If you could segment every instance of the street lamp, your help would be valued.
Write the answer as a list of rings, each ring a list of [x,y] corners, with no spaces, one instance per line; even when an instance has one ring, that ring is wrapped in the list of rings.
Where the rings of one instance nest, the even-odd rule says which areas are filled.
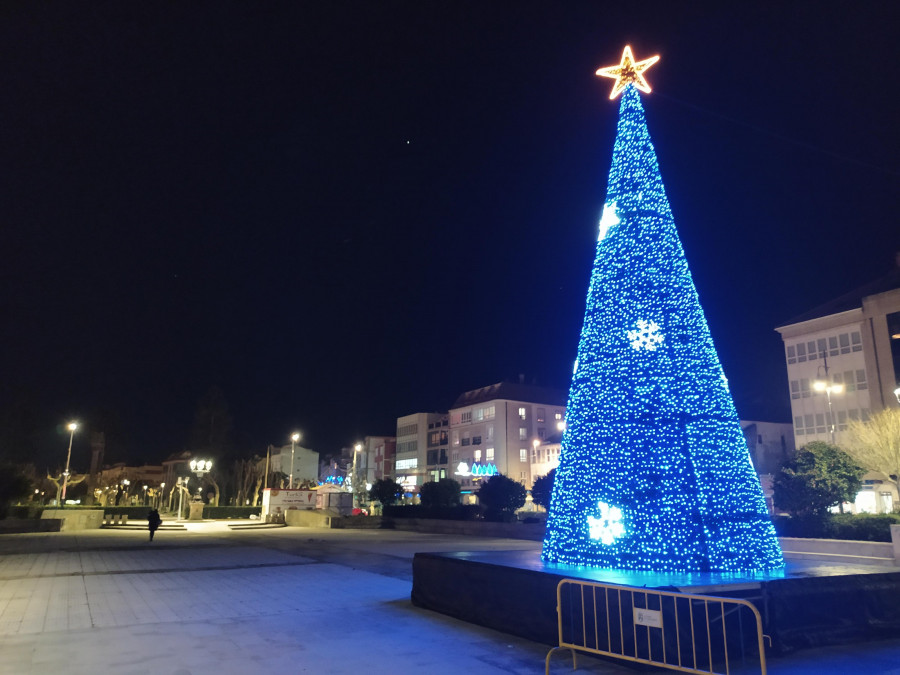
[[[176,486],[180,487],[179,492],[179,506],[178,517],[180,520],[183,516],[183,499],[184,493],[188,488],[189,477],[185,476],[186,477],[178,477],[176,481]]]
[[[67,426],[67,428],[70,432],[70,441],[68,447],[66,466],[63,476],[63,482],[61,492],[61,500],[58,506],[63,506],[66,498],[67,485],[69,473],[71,453],[73,441],[74,433],[78,426],[77,422],[72,421]]]
[[[289,480],[289,489],[293,489],[293,479],[294,457],[296,444],[300,439],[301,436],[299,432],[294,432],[291,436],[291,458]]]
[[[900,404],[900,386],[898,386],[893,392],[896,398],[897,398],[898,404]]]
[[[814,380],[813,385],[814,391],[825,392],[828,406],[828,413],[830,420],[830,431],[832,444],[835,444],[835,427],[831,396],[832,393],[838,394],[842,393],[844,389],[843,384],[831,383],[826,380]]]
[[[354,446],[351,479],[351,486],[354,502],[356,501],[357,471],[357,454],[362,451],[363,447],[362,443],[356,443]]]
[[[192,459],[189,464],[191,471],[197,475],[198,479],[202,479],[204,475],[210,472],[213,463],[212,460],[196,459]],[[201,487],[198,486],[198,495],[196,499],[199,500],[200,496]]]
[[[147,506],[147,495],[148,485],[143,485],[143,504]]]
[[[166,483],[162,482],[160,485],[159,494],[157,498],[157,509],[164,503],[165,487]]]

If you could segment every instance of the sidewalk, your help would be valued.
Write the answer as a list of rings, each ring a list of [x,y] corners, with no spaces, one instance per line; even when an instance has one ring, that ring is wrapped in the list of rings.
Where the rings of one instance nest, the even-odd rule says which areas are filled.
[[[290,528],[236,532],[218,523],[203,523],[184,531],[165,532],[149,543],[146,532],[117,530],[70,533],[7,535],[0,537],[0,675],[91,674],[100,673],[194,675],[204,674],[417,672],[425,674],[542,673],[546,646],[515,638],[411,606],[408,564],[415,550],[525,549],[536,543],[510,540],[459,541],[451,537],[382,531],[361,532]],[[769,673],[900,673],[900,639],[891,643],[825,649],[770,662]],[[610,675],[631,672],[618,665],[585,659],[577,672]],[[560,654],[554,658],[553,673],[572,673],[570,660]]]

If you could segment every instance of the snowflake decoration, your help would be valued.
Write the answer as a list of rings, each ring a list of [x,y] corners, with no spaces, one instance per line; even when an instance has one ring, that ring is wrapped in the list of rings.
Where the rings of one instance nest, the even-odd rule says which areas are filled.
[[[610,545],[618,538],[624,535],[624,525],[622,521],[623,514],[621,510],[617,507],[609,505],[603,502],[598,502],[597,507],[600,513],[600,517],[588,516],[587,520],[591,539],[599,541],[605,545]]]
[[[599,231],[598,242],[603,240],[606,236],[610,228],[622,222],[616,214],[616,201],[608,204],[604,204],[602,216],[599,225]]]
[[[636,323],[636,329],[628,331],[627,337],[630,342],[632,347],[637,350],[644,349],[650,351],[654,351],[664,340],[664,336],[660,331],[660,326],[653,321],[646,321],[642,319]]]

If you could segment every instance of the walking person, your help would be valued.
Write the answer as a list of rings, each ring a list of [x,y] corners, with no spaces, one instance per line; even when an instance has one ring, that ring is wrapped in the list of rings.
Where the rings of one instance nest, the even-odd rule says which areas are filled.
[[[157,508],[150,511],[148,518],[149,536],[150,541],[152,541],[154,537],[155,531],[160,527],[162,520]]]

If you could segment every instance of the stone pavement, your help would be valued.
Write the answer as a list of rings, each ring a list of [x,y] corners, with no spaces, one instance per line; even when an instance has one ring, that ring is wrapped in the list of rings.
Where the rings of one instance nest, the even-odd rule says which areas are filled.
[[[106,530],[85,532],[5,535],[0,538],[0,675],[76,674],[100,673],[188,675],[204,674],[417,672],[422,673],[541,673],[547,647],[411,606],[411,556],[417,551],[532,549],[539,544],[520,540],[478,539],[386,531],[339,531],[304,528],[232,531],[220,522],[191,525],[187,532],[160,531],[152,544],[143,531]],[[886,643],[817,650],[770,662],[769,673],[900,673],[900,639]],[[633,672],[615,664],[580,658],[578,673],[609,675]],[[570,660],[558,654],[552,673],[572,673]]]

